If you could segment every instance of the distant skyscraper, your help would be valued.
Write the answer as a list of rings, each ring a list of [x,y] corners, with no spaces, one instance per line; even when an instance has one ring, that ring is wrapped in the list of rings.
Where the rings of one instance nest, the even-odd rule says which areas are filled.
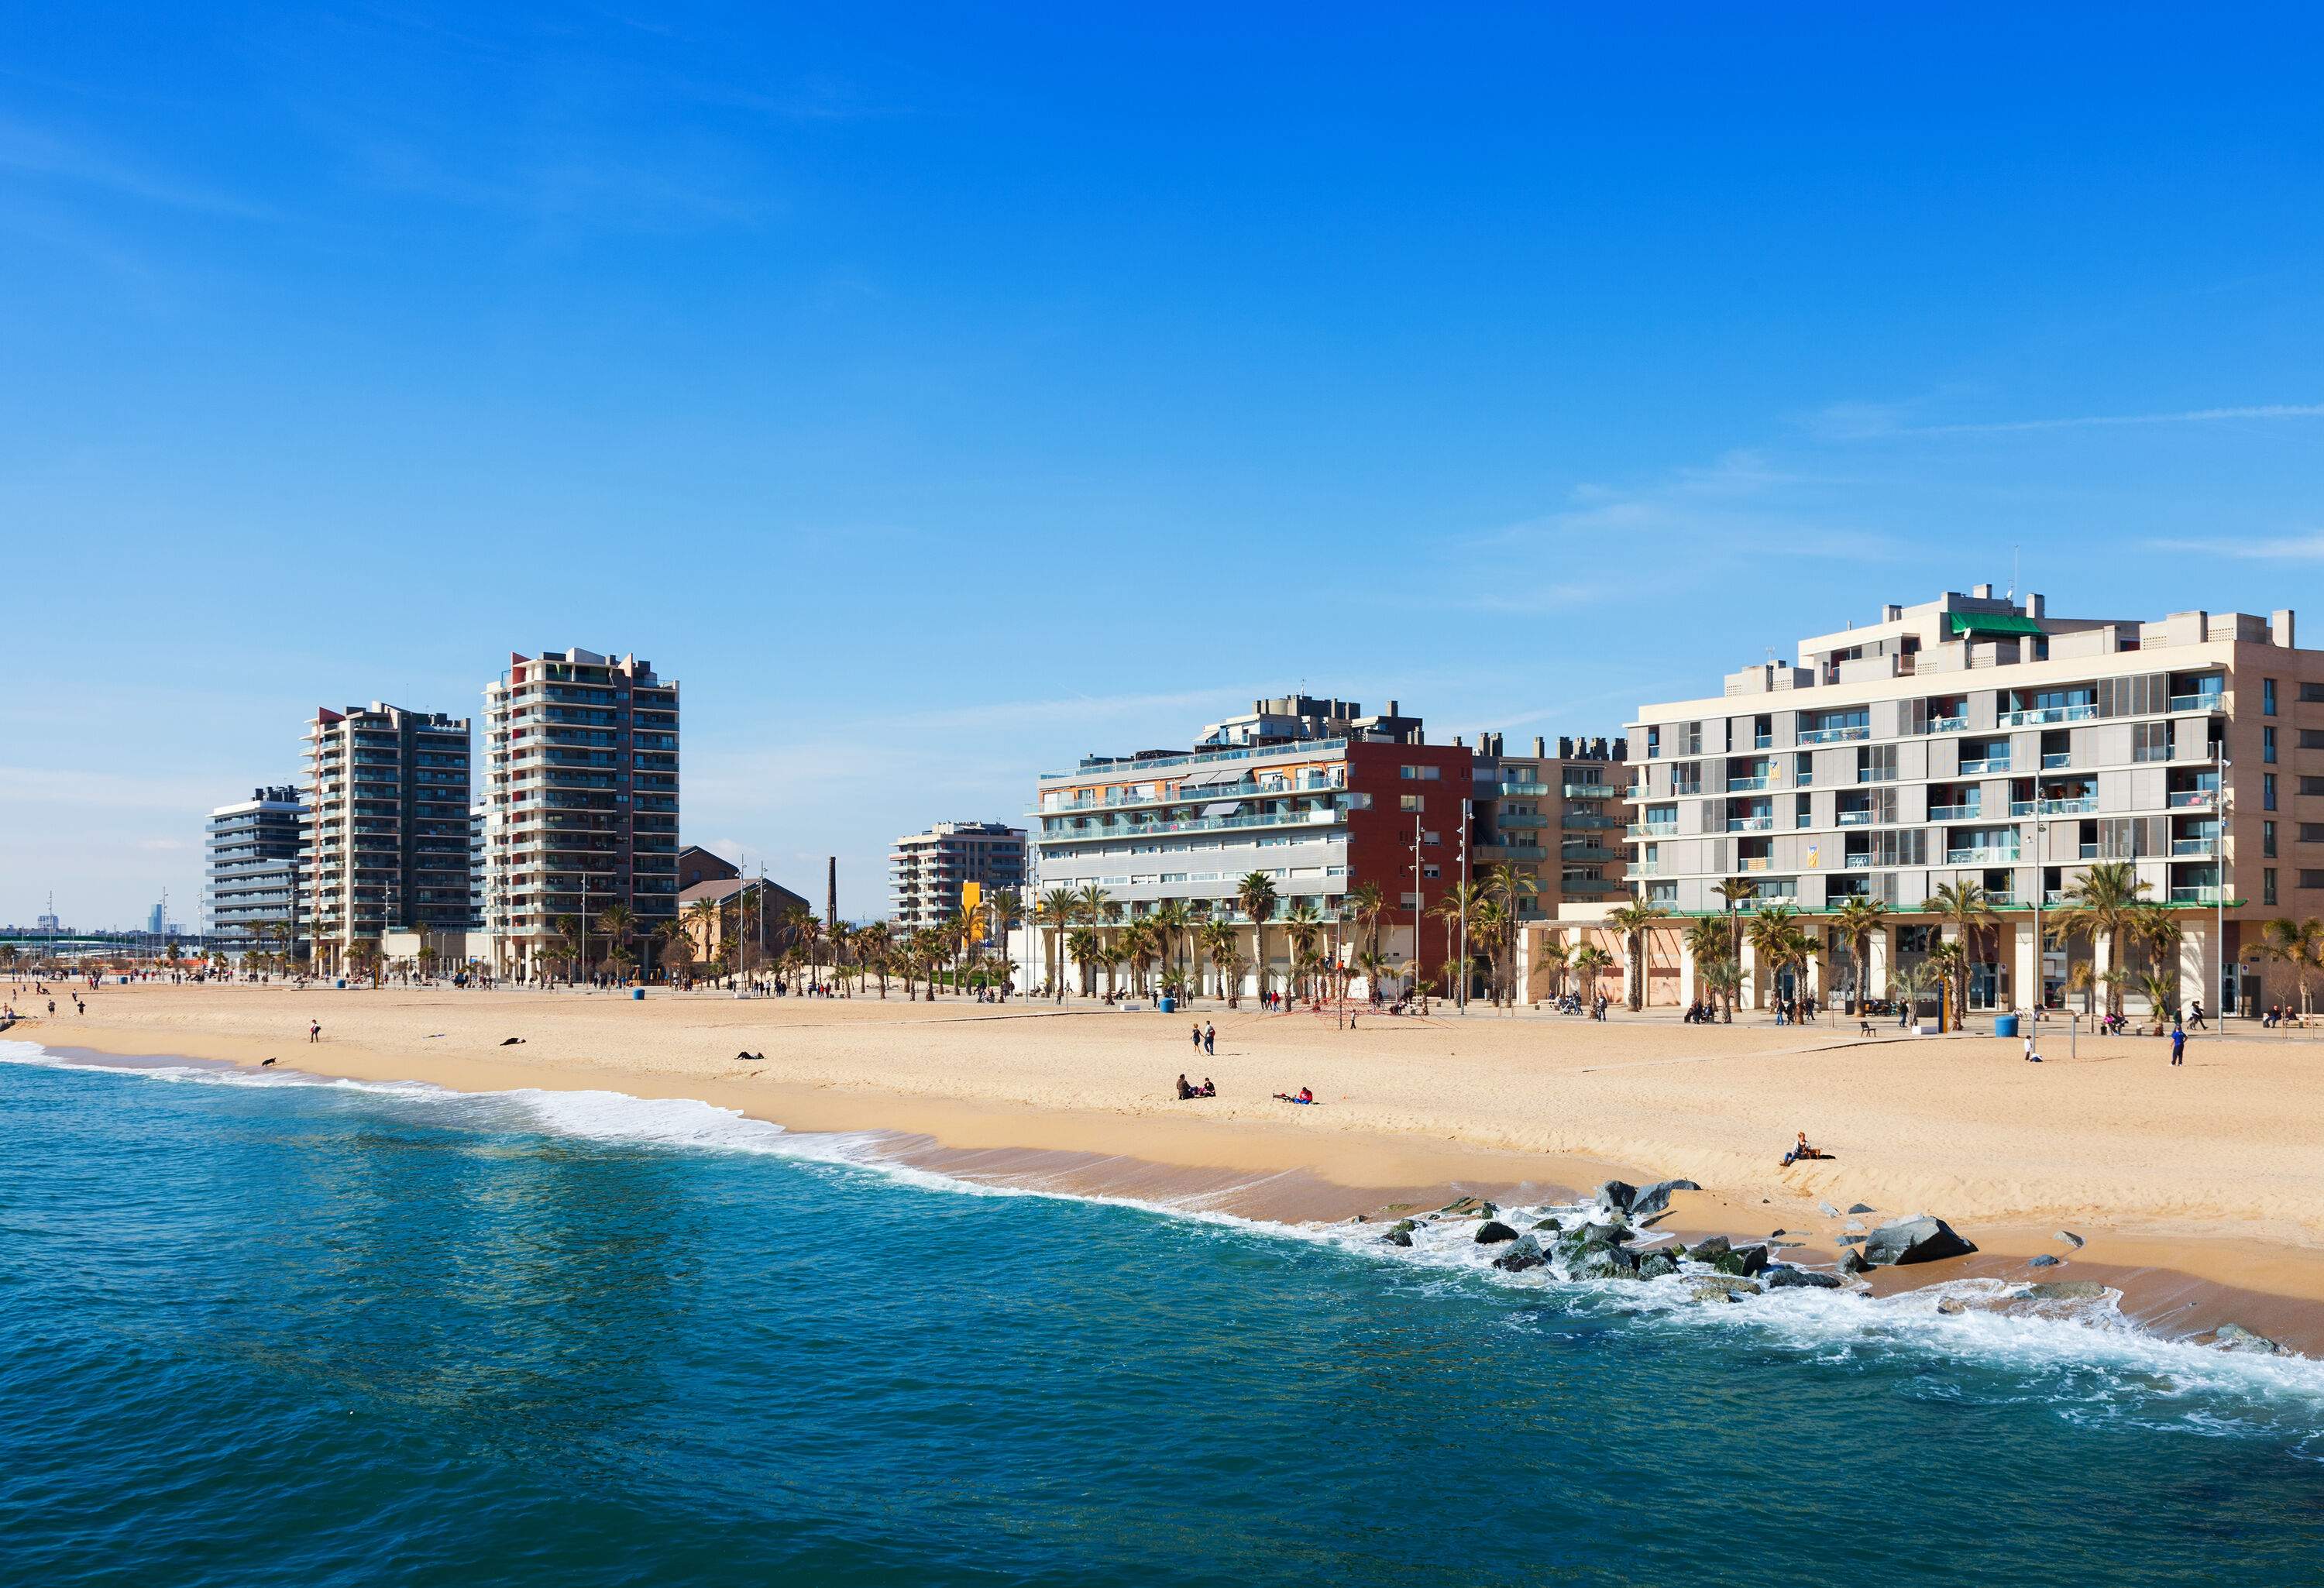
[[[164,930],[164,905],[158,900],[150,912],[146,930],[151,934],[158,936]]]
[[[529,965],[540,974],[562,955],[558,921],[569,918],[595,924],[609,906],[624,906],[631,914],[630,953],[650,965],[654,932],[676,917],[678,891],[679,685],[659,679],[650,664],[628,655],[618,659],[576,648],[532,657],[512,653],[508,671],[485,688],[484,912],[494,965],[504,974]],[[592,957],[611,950],[598,937]]]
[[[349,948],[393,930],[465,931],[468,922],[470,722],[374,703],[341,713],[320,709],[309,730],[310,851],[307,898],[312,910],[312,937],[318,963],[344,967]]]
[[[254,789],[251,799],[217,808],[209,816],[207,836],[206,914],[210,944],[230,953],[273,949],[280,941],[272,928],[276,922],[288,928],[296,921],[303,941],[306,923],[298,919],[300,887],[308,838],[308,809],[295,787],[276,786]]]

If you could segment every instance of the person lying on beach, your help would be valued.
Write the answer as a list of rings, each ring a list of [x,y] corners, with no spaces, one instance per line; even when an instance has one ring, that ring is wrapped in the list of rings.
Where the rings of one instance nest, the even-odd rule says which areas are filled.
[[[1312,1089],[1303,1085],[1296,1095],[1284,1093],[1278,1093],[1273,1095],[1278,1100],[1298,1104],[1313,1104],[1315,1101]]]

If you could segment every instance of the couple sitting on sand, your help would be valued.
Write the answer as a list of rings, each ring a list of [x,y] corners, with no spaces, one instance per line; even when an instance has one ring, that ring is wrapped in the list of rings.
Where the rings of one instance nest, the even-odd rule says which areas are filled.
[[[1178,1100],[1183,1101],[1203,1098],[1214,1098],[1217,1094],[1214,1082],[1207,1076],[1200,1087],[1192,1086],[1183,1072],[1176,1081],[1176,1095]]]
[[[1782,1160],[1783,1167],[1789,1167],[1796,1161],[1830,1159],[1831,1155],[1820,1149],[1810,1145],[1803,1131],[1798,1135],[1795,1146],[1786,1153]]]

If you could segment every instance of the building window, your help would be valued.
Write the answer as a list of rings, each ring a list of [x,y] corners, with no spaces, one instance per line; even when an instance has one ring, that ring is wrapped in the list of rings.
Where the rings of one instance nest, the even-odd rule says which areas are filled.
[[[1405,765],[1400,767],[1399,774],[1402,779],[1409,780],[1438,780],[1441,776],[1441,768],[1432,765],[1425,766]]]
[[[2299,825],[2298,840],[2304,844],[2324,844],[2324,823],[2303,823]]]
[[[2263,774],[2263,809],[2273,812],[2278,808],[2277,795],[2277,775],[2273,773]]]
[[[1805,828],[1812,825],[1811,796],[1803,792],[1795,796],[1795,827]]]
[[[1419,812],[1425,808],[1425,796],[1415,794],[1406,794],[1399,797],[1399,809],[1405,812]]]
[[[2306,750],[2324,749],[2324,730],[2310,729],[2299,730],[2298,747]]]
[[[2264,762],[2267,764],[2276,764],[2278,761],[2277,740],[2276,729],[2273,726],[2263,727],[2262,751]]]
[[[2298,872],[2298,886],[2304,891],[2324,890],[2324,870],[2302,870]]]
[[[2298,699],[2303,703],[2324,703],[2324,683],[2313,682],[2303,682],[2299,686]]]
[[[2278,901],[2277,868],[2263,868],[2263,905],[2274,906]]]
[[[1795,754],[1794,761],[1794,780],[1796,787],[1807,787],[1813,782],[1813,753],[1807,752],[1800,752]]]
[[[1677,884],[1674,882],[1649,882],[1646,889],[1646,895],[1649,902],[1674,907],[1677,904]]]
[[[1651,759],[1658,757],[1661,752],[1661,738],[1659,725],[1648,725],[1646,732],[1646,752],[1647,758]]]
[[[2264,679],[2263,682],[2263,715],[2272,716],[2277,715],[2277,679]]]
[[[1702,725],[1699,720],[1684,725],[1681,753],[1698,756],[1702,751]]]
[[[2263,846],[2262,851],[2264,858],[2275,858],[2277,854],[2277,824],[2271,820],[2263,822]]]
[[[1435,863],[1425,863],[1423,868],[1423,876],[1426,879],[1439,879],[1442,874],[1440,866]]]
[[[2132,759],[2135,762],[2168,761],[2170,757],[2170,725],[2166,723],[2141,723],[2133,725]]]

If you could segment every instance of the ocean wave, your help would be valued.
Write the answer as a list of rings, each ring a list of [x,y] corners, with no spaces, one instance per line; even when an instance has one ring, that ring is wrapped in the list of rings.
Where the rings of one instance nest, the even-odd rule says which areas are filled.
[[[1711,1271],[1692,1262],[1678,1275],[1647,1280],[1570,1279],[1554,1264],[1514,1273],[1492,1266],[1503,1246],[1475,1243],[1476,1220],[1440,1211],[1416,1214],[1409,1248],[1387,1243],[1379,1222],[1286,1223],[1254,1219],[1191,1203],[1118,1196],[1051,1186],[988,1183],[900,1162],[878,1133],[801,1132],[698,1099],[642,1097],[608,1090],[519,1089],[467,1094],[421,1082],[358,1080],[219,1066],[107,1063],[54,1054],[36,1043],[0,1038],[0,1061],[106,1073],[171,1084],[326,1090],[364,1094],[448,1114],[450,1122],[476,1129],[511,1129],[611,1145],[770,1157],[943,1195],[1051,1200],[1117,1207],[1267,1240],[1297,1242],[1406,1272],[1626,1314],[1643,1325],[1778,1345],[1838,1363],[1867,1352],[1899,1351],[2027,1374],[2065,1415],[2126,1418],[2178,1401],[2168,1425],[2185,1432],[2232,1432],[2236,1418],[2218,1411],[2217,1398],[2324,1411],[2324,1360],[2235,1353],[2154,1334],[2119,1312],[2120,1293],[2030,1305],[2027,1284],[1990,1279],[1956,1279],[1876,1298],[1861,1288],[1783,1288],[1727,1302],[1694,1300],[1689,1281]],[[1521,1231],[1547,1217],[1570,1223],[1605,1213],[1586,1201],[1503,1207],[1497,1216]]]

